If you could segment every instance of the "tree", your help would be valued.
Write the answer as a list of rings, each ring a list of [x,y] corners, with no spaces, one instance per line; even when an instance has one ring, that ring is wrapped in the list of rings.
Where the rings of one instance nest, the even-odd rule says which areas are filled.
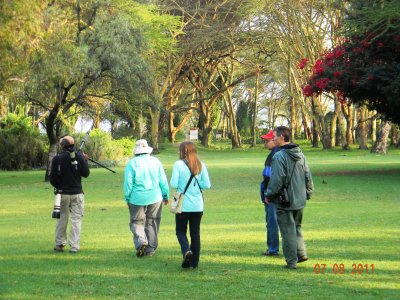
[[[44,13],[37,16],[43,19],[44,36],[37,50],[30,55],[27,79],[24,83],[24,98],[29,102],[41,108],[46,117],[44,123],[50,145],[48,165],[48,169],[56,152],[57,142],[62,132],[63,120],[71,116],[73,108],[88,109],[112,101],[114,96],[128,93],[138,87],[149,85],[146,76],[146,64],[141,54],[145,46],[144,37],[140,24],[136,18],[136,24],[131,16],[124,10],[123,2],[113,5],[105,1],[78,1],[63,3],[53,2],[49,5]]]
[[[308,79],[308,85],[303,88],[304,94],[309,97],[323,92],[336,93],[342,102],[347,100],[361,105],[366,104],[369,109],[378,111],[388,120],[398,123],[400,122],[400,101],[398,96],[400,92],[400,70],[398,66],[400,59],[400,1],[371,1],[364,5],[357,2],[361,9],[356,5],[356,14],[351,15],[350,21],[346,31],[347,37],[343,39],[341,44],[326,52],[314,63],[312,76]]]

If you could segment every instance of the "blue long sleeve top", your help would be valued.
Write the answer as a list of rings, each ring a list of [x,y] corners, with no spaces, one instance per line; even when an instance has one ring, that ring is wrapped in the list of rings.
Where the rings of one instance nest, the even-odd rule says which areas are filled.
[[[169,188],[167,179],[161,162],[156,158],[147,154],[141,154],[143,155],[136,156],[129,161],[125,169],[124,184],[124,198],[127,203],[143,206],[153,204],[162,200],[164,195],[168,200],[169,196]]]
[[[195,176],[197,181],[193,178],[185,194],[182,209],[183,212],[202,212],[204,209],[203,197],[201,192],[199,188],[199,184],[201,189],[209,189],[211,185],[207,169],[204,163],[202,161],[202,170],[199,174]],[[170,182],[171,187],[176,188],[178,192],[183,192],[191,175],[190,171],[188,167],[183,160],[179,160],[174,163],[171,179]]]

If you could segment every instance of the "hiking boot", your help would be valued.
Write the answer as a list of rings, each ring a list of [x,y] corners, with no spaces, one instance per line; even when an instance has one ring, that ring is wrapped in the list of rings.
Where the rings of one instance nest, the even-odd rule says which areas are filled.
[[[144,256],[147,245],[145,244],[141,245],[137,250],[136,255],[138,257],[142,257]]]
[[[55,245],[53,249],[55,250],[53,251],[59,252],[63,252],[64,250],[64,246],[62,245]]]
[[[184,256],[182,264],[182,268],[188,268],[190,267],[190,263],[193,256],[192,250],[191,252],[190,250],[186,252]]]

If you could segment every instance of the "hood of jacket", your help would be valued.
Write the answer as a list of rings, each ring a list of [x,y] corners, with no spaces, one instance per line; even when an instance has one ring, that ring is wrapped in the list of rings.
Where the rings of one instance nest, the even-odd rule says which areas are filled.
[[[280,146],[280,151],[282,151],[286,153],[289,157],[295,161],[298,161],[302,159],[303,155],[299,145],[295,144],[287,144],[281,147]]]

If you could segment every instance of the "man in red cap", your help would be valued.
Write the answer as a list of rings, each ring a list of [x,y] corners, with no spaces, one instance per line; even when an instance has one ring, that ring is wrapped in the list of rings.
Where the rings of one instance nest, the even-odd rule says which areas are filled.
[[[267,238],[266,245],[267,243],[267,251],[262,253],[265,256],[277,256],[279,253],[279,229],[277,219],[277,211],[276,206],[273,202],[267,203],[265,199],[264,192],[267,188],[270,179],[271,171],[272,158],[277,151],[279,151],[279,147],[277,147],[274,141],[274,132],[271,130],[266,134],[260,137],[265,140],[265,148],[271,150],[265,162],[265,167],[262,174],[264,179],[260,187],[261,191],[261,199],[265,207],[266,218]]]

